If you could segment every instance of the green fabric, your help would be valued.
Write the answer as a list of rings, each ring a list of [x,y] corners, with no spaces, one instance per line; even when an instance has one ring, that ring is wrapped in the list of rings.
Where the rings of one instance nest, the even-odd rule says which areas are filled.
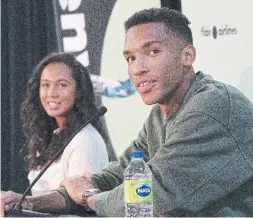
[[[145,160],[153,172],[154,216],[248,216],[253,215],[253,104],[235,88],[215,81],[211,77],[199,72],[195,80],[191,86],[178,113],[171,117],[166,117],[161,111],[159,105],[155,105],[138,136],[119,158],[118,162],[112,163],[99,174],[93,175],[100,189],[106,192],[97,195],[95,206],[96,213],[101,216],[124,216],[123,187],[123,172],[129,161],[129,152],[142,149],[145,153]]]

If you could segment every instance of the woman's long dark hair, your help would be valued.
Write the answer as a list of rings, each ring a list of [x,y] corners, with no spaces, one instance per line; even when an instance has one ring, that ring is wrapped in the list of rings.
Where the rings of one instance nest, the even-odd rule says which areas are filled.
[[[86,68],[77,61],[73,55],[66,53],[54,53],[45,57],[36,67],[32,75],[27,84],[27,87],[25,99],[21,106],[21,119],[22,129],[27,141],[27,151],[26,160],[30,170],[37,169],[37,167],[45,165],[51,159],[64,143],[77,128],[94,114],[96,110],[94,92],[90,77]],[[40,81],[41,73],[46,66],[51,63],[59,63],[59,62],[67,65],[71,70],[73,74],[73,77],[76,83],[76,99],[74,105],[67,115],[64,127],[60,134],[53,134],[53,130],[57,129],[55,118],[48,116],[41,104],[39,95]],[[91,122],[95,128],[99,130],[97,120]]]

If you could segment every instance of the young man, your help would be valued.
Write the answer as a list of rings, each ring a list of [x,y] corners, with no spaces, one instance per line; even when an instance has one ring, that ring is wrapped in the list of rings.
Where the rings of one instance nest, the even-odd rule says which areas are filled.
[[[100,216],[124,216],[123,172],[129,161],[129,152],[142,149],[145,153],[145,160],[151,168],[153,174],[154,216],[249,216],[253,214],[253,106],[248,99],[235,88],[218,82],[201,72],[194,73],[193,65],[196,55],[188,19],[180,13],[166,8],[157,9],[153,8],[136,13],[126,21],[125,26],[126,31],[125,46],[123,54],[128,64],[128,73],[145,104],[155,104],[137,138],[125,151],[120,157],[118,162],[111,163],[101,174],[92,175],[87,172],[82,176],[72,178],[65,180],[60,184],[65,188],[43,197],[25,199],[25,207],[48,212],[63,210],[67,211],[76,210],[72,201],[79,205],[84,205],[93,210]],[[45,206],[42,198],[50,200],[53,196],[58,205]],[[8,203],[5,199],[6,207]]]

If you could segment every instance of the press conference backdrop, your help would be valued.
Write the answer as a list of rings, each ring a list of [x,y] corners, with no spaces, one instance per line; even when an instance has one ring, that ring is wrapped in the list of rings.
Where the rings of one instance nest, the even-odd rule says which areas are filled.
[[[238,87],[253,101],[253,74],[252,70],[253,56],[253,27],[251,23],[253,16],[251,12],[253,4],[253,0],[245,0],[241,1],[233,0],[210,0],[206,1],[198,0],[183,0],[181,1],[167,1],[171,3],[166,6],[174,6],[174,8],[180,10],[179,5],[191,22],[191,26],[195,45],[197,49],[197,59],[194,65],[196,70],[201,70],[212,75],[216,79]],[[124,31],[123,22],[132,14],[140,9],[164,6],[165,1],[151,0],[109,0],[88,0],[84,1],[78,0],[68,1],[58,0],[54,0],[56,25],[57,29],[58,43],[59,50],[73,53],[82,64],[87,67],[93,75],[99,75],[103,78],[123,81],[128,79],[127,66],[122,55],[124,40]],[[118,155],[119,155],[130,142],[137,137],[139,131],[152,106],[145,106],[139,95],[135,92],[133,95],[123,98],[113,97],[115,98],[102,97],[102,103],[109,109],[105,117],[109,134],[113,145]]]
[[[62,51],[73,53],[82,64],[89,69],[92,75],[91,79],[96,82],[101,81],[114,86],[120,85],[119,95],[114,98],[103,98],[98,94],[97,99],[99,104],[103,104],[108,107],[107,119],[102,118],[101,125],[112,139],[105,137],[108,146],[112,142],[118,154],[123,150],[136,135],[149,111],[143,104],[135,92],[127,75],[126,67],[122,55],[122,50],[124,38],[123,27],[123,21],[135,11],[146,8],[162,6],[180,10],[180,1],[176,0],[105,0],[61,0],[35,1],[19,0],[17,5],[16,0],[2,0],[1,5],[3,9],[1,26],[2,34],[2,74],[1,122],[2,126],[1,138],[1,187],[4,191],[9,189],[19,192],[24,191],[28,184],[26,166],[24,162],[24,153],[20,151],[25,140],[21,130],[19,113],[21,103],[23,99],[28,78],[36,64],[44,57],[51,52]],[[121,83],[121,79],[127,82]]]
[[[203,70],[213,76],[213,78],[238,87],[253,103],[253,26],[252,22],[253,18],[253,0],[244,0],[240,1],[236,0],[211,0],[207,1],[199,0],[181,0],[182,12],[188,17],[191,22],[191,26],[195,45],[197,49],[197,56],[195,64],[195,69]]]
[[[22,0],[17,5],[15,0],[4,0],[0,2],[3,7],[2,37],[4,42],[2,48],[3,53],[2,78],[2,111],[3,117],[1,121],[2,125],[2,174],[1,183],[4,190],[11,189],[15,191],[22,191],[26,186],[23,182],[25,175],[17,161],[22,142],[19,120],[19,108],[21,101],[20,94],[24,95],[25,85],[32,68],[45,55],[53,51],[64,51],[73,53],[83,65],[87,67],[92,74],[115,81],[128,79],[127,67],[122,55],[124,36],[123,21],[134,12],[141,9],[153,7],[168,7],[180,10],[182,5],[182,10],[190,18],[194,38],[194,42],[197,48],[197,56],[195,68],[211,74],[214,78],[238,87],[253,101],[253,66],[253,33],[252,16],[253,0],[247,0],[181,0],[126,0],[65,0],[37,1],[33,2]],[[148,106],[144,105],[136,92],[125,98],[112,98],[102,97],[101,101],[109,109],[105,117],[111,140],[118,155],[135,138],[150,110]]]
[[[103,78],[111,80],[126,80],[129,78],[127,72],[127,66],[122,54],[124,42],[124,28],[123,23],[130,15],[137,11],[145,8],[160,7],[162,1],[158,0],[109,0],[87,0],[83,1],[79,0],[64,1],[58,0],[54,0],[55,18],[57,33],[59,51],[72,52],[80,62],[89,69],[90,73],[94,75],[99,75]],[[151,108],[144,104],[139,96],[136,93],[132,95],[124,98],[115,97],[115,98],[102,97],[102,104],[109,108],[105,116],[109,134],[113,145],[118,155],[128,146],[131,141],[135,138]]]

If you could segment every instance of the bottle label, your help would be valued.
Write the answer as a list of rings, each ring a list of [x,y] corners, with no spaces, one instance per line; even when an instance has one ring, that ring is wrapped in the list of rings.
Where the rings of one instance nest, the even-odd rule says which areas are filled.
[[[125,203],[151,203],[153,199],[152,185],[152,181],[150,180],[125,180],[124,183],[124,197]]]

